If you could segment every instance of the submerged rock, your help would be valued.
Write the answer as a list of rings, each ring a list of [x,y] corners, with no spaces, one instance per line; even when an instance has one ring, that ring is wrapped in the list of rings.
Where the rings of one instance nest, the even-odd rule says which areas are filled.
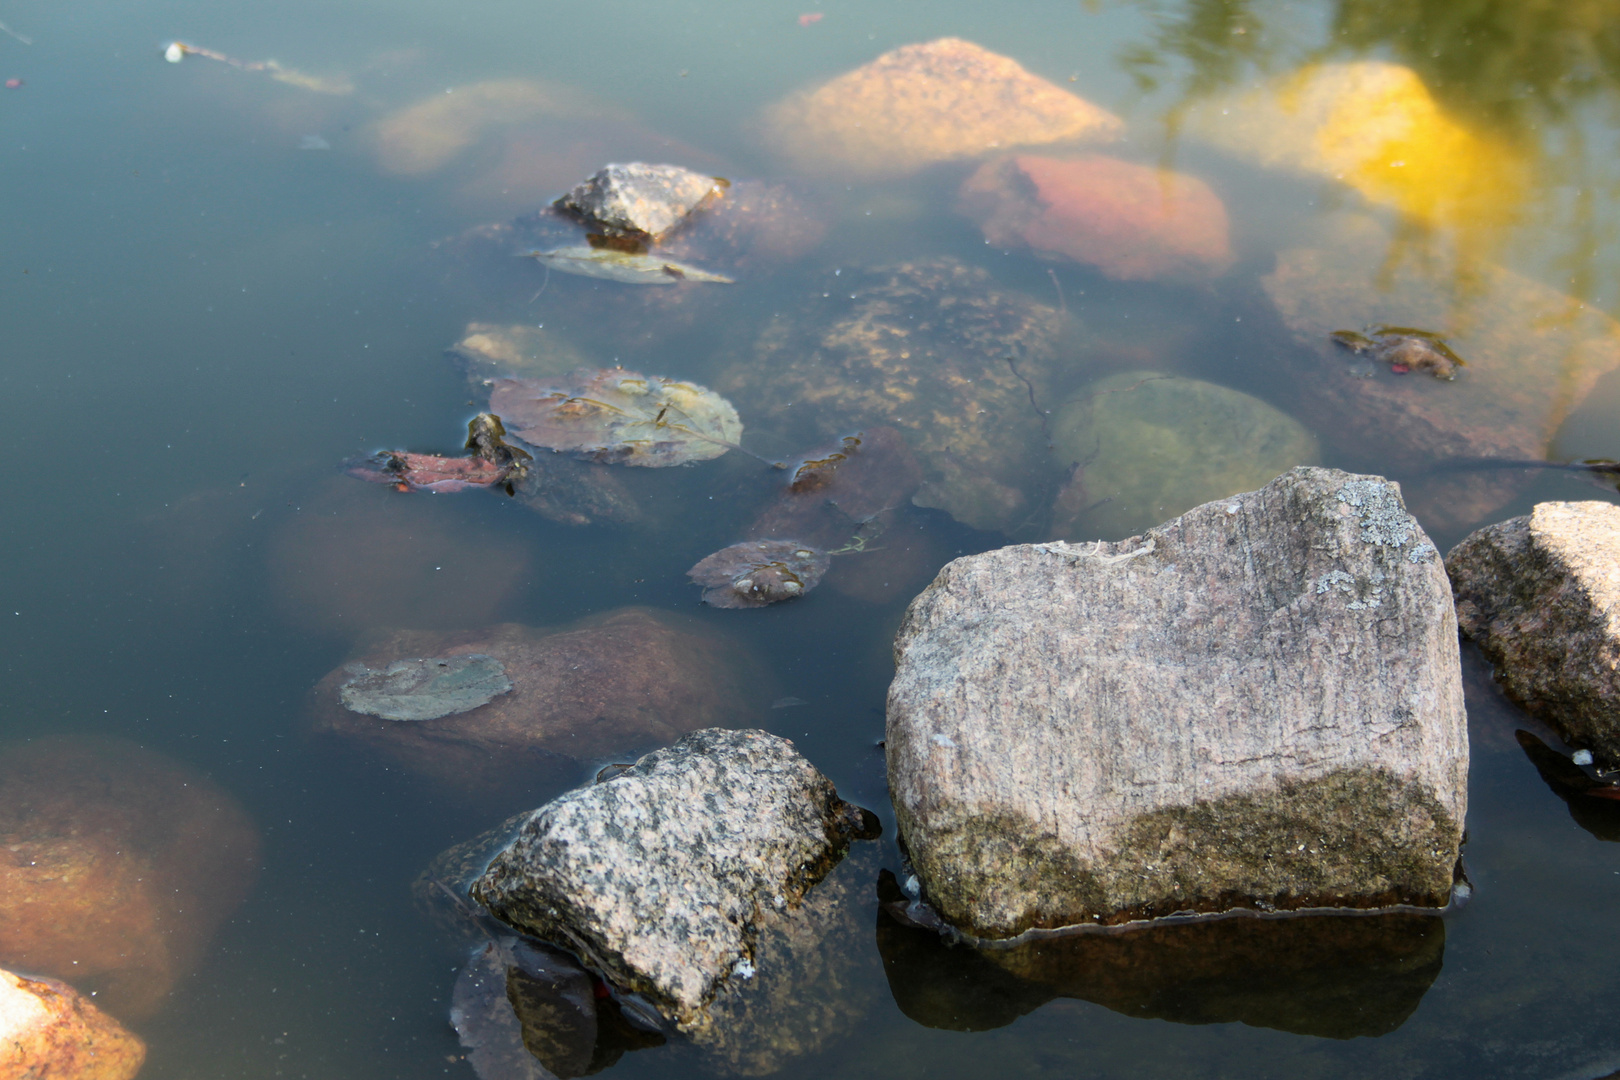
[[[1060,159],[1029,154],[985,163],[964,182],[959,193],[958,210],[981,226],[988,243],[1001,247],[1023,247],[1064,256],[1096,268],[1112,279],[1208,278],[1224,272],[1233,261],[1224,204],[1204,182],[1194,177],[1107,157]]]
[[[556,755],[585,760],[668,742],[696,728],[746,723],[770,697],[770,684],[743,646],[697,623],[651,609],[631,607],[596,616],[562,628],[542,629],[507,623],[480,630],[454,632],[394,631],[361,648],[356,659],[327,675],[313,690],[312,712],[314,729],[371,749],[407,767],[468,790],[501,786]],[[384,719],[345,707],[344,696],[358,667],[383,672],[396,663],[430,657],[446,660],[480,655],[498,662],[512,689],[464,712],[411,721]]]
[[[472,887],[472,895],[499,919],[529,934],[566,945],[622,993],[640,995],[657,1007],[677,1028],[707,1046],[735,1046],[736,1021],[785,992],[817,1015],[826,1009],[823,980],[793,981],[794,969],[810,963],[831,974],[845,966],[828,954],[827,930],[845,927],[857,891],[829,890],[823,898],[820,885],[854,839],[870,835],[867,815],[839,799],[831,783],[785,741],[762,731],[705,730],[691,734],[612,777],[561,796],[536,812]]]
[[[804,172],[866,178],[901,176],[939,162],[969,158],[1017,147],[1081,141],[1104,141],[1116,138],[1124,125],[1116,116],[1033,74],[1013,60],[956,37],[903,46],[814,89],[800,92],[771,107],[766,114],[767,141],[778,154]]]
[[[255,826],[234,799],[200,775],[160,755],[119,739],[61,737],[11,745],[0,750],[0,965],[72,980],[79,989],[96,994],[96,1004],[127,1020],[151,1016],[203,956],[214,932],[245,898],[257,875],[259,844]]]
[[[144,1043],[64,982],[51,979],[29,979],[0,968],[0,1076],[22,1080],[131,1080],[139,1071],[147,1054]]]
[[[901,832],[928,901],[953,925],[983,938],[1009,938],[1031,928],[1117,922],[1181,912],[1445,904],[1450,894],[1465,813],[1468,748],[1451,592],[1437,554],[1389,481],[1325,469],[1297,468],[1255,492],[1207,504],[1122,543],[1022,545],[954,561],[912,605],[899,631],[886,725],[889,779]]]
[[[1437,279],[1416,261],[1392,258],[1391,240],[1368,218],[1346,217],[1333,221],[1318,245],[1281,251],[1274,272],[1263,279],[1265,289],[1298,347],[1283,359],[1276,386],[1292,393],[1285,406],[1320,435],[1337,456],[1365,468],[1416,473],[1424,478],[1404,485],[1407,500],[1432,528],[1470,527],[1511,499],[1528,481],[1527,473],[1502,470],[1432,473],[1436,462],[1483,457],[1542,460],[1558,427],[1604,374],[1620,367],[1620,323],[1566,295],[1507,270],[1477,262],[1461,280]],[[1364,324],[1421,327],[1442,337],[1468,365],[1455,382],[1393,373],[1387,365],[1358,362],[1332,341],[1333,331]]]
[[[1514,224],[1531,186],[1531,161],[1508,141],[1471,128],[1445,112],[1413,69],[1381,61],[1312,64],[1268,80],[1255,89],[1214,98],[1187,111],[1182,129],[1262,165],[1335,180],[1423,225],[1481,232]]]
[[[648,243],[656,243],[706,205],[724,197],[728,182],[673,165],[655,165],[633,162],[608,165],[555,201],[554,208],[581,220],[586,226],[612,237],[625,237]]]
[[[775,319],[748,355],[720,376],[719,385],[761,429],[773,430],[789,445],[815,445],[865,427],[897,427],[922,466],[924,483],[913,499],[915,504],[943,509],[962,522],[981,529],[1011,529],[1023,522],[1037,505],[1033,492],[1057,476],[1047,451],[1042,417],[1031,398],[1040,399],[1059,361],[1065,318],[1057,309],[995,288],[987,272],[948,257],[937,257],[868,272],[828,274],[794,318]]]
[[[1072,470],[1069,482],[1059,493],[1053,528],[1072,539],[1120,539],[1210,500],[1258,488],[1295,465],[1314,465],[1320,458],[1315,438],[1298,423],[1259,399],[1219,385],[1155,372],[1135,371],[1106,377],[1052,413],[1052,453]]]
[[[1499,683],[1517,703],[1553,727],[1570,745],[1590,749],[1610,766],[1620,765],[1620,507],[1604,501],[1540,503],[1530,514],[1484,528],[1467,537],[1446,555],[1461,630],[1476,641],[1495,667]]]

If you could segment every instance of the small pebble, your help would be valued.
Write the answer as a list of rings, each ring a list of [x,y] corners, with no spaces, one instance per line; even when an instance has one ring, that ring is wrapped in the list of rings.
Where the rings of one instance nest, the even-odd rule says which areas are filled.
[[[1577,750],[1573,755],[1571,759],[1574,764],[1581,765],[1591,765],[1594,759],[1590,750]]]

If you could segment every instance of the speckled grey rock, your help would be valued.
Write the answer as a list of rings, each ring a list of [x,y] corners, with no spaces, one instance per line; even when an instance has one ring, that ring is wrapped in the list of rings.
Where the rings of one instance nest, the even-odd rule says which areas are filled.
[[[1391,483],[1380,478],[1302,466],[1250,493],[1217,500],[1121,543],[1022,545],[955,560],[911,606],[898,634],[887,721],[888,776],[902,836],[929,900],[955,926],[982,937],[1007,938],[1029,929],[1231,909],[1444,904],[1450,893],[1465,813],[1468,752],[1454,613],[1442,562]]]
[[[1497,668],[1500,682],[1511,697],[1555,727],[1568,743],[1590,749],[1611,764],[1620,764],[1620,507],[1604,501],[1538,503],[1530,514],[1484,528],[1467,537],[1446,556],[1461,630],[1476,641]]]
[[[678,166],[634,163],[608,165],[553,203],[558,210],[580,217],[586,224],[612,235],[657,241],[686,219],[692,212],[723,192],[724,182]]]
[[[534,813],[510,846],[498,855],[470,891],[494,916],[527,933],[565,945],[621,990],[643,995],[684,1031],[704,1042],[715,1024],[708,1008],[729,982],[754,979],[764,958],[756,954],[763,927],[808,904],[806,894],[839,862],[852,838],[862,834],[862,812],[839,799],[832,784],[785,740],[762,731],[709,729],[689,734],[669,748],[653,752],[610,779],[565,794]]]

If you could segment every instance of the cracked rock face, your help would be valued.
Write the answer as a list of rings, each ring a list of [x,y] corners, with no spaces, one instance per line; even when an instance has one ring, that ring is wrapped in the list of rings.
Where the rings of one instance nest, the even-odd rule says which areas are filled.
[[[783,935],[794,938],[793,923],[809,928],[827,921],[819,883],[843,856],[851,839],[863,835],[862,812],[839,799],[832,784],[785,740],[761,731],[697,731],[607,780],[567,793],[538,810],[471,888],[472,895],[498,918],[528,934],[566,946],[622,991],[643,995],[700,1044],[728,1044],[729,1038],[711,1009],[737,1014],[733,991],[756,980],[765,988],[776,983]],[[819,934],[793,952],[823,952]],[[833,889],[825,899],[836,901],[843,894]]]
[[[1620,762],[1620,506],[1600,501],[1540,503],[1530,513],[1480,530],[1463,539],[1447,556],[1461,630],[1475,640],[1498,670],[1498,678],[1511,698],[1555,727],[1567,742],[1591,749],[1609,762]]]
[[[1466,808],[1467,744],[1456,632],[1448,582],[1437,553],[1388,480],[1317,468],[1295,468],[1259,490],[1203,505],[1143,534],[1115,543],[1023,545],[955,560],[911,606],[899,631],[887,726],[889,780],[903,839],[930,902],[954,925],[980,937],[1007,938],[1027,930],[1247,907],[1261,910],[1444,904],[1449,897]]]

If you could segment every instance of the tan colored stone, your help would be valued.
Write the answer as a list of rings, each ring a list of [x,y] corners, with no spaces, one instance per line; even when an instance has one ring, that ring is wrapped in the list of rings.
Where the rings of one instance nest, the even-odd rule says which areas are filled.
[[[947,38],[893,49],[864,66],[774,105],[767,111],[768,141],[777,153],[802,171],[868,178],[901,176],[939,162],[977,157],[1016,147],[1115,139],[1124,125],[1116,116],[1031,73],[1015,61],[959,38]]]
[[[361,648],[351,662],[377,671],[400,659],[482,654],[499,659],[513,688],[474,710],[426,721],[392,721],[347,710],[338,698],[341,687],[355,675],[349,664],[324,677],[312,693],[313,728],[371,749],[415,771],[473,790],[508,783],[547,758],[597,759],[671,742],[692,729],[743,725],[763,710],[771,695],[771,683],[745,646],[696,621],[646,608],[622,608],[560,628],[536,628],[510,623],[463,632],[394,631]]]
[[[1285,250],[1262,284],[1300,347],[1290,355],[1276,387],[1295,394],[1284,406],[1315,430],[1336,455],[1359,467],[1422,473],[1439,461],[1485,457],[1541,460],[1561,422],[1605,373],[1620,367],[1620,323],[1553,288],[1488,263],[1476,264],[1466,279],[1439,278],[1413,260],[1402,260],[1383,229],[1364,217],[1347,216],[1332,221],[1318,245]],[[1404,486],[1407,501],[1431,529],[1472,526],[1515,496],[1528,480],[1525,471],[1475,470],[1438,474]],[[1371,324],[1414,327],[1442,334],[1466,364],[1451,382],[1370,363],[1329,342],[1329,333]]]
[[[896,639],[897,673],[888,693],[888,780],[903,841],[929,901],[952,924],[982,937],[1008,938],[1031,928],[1114,922],[1185,912],[1443,904],[1449,898],[1465,817],[1468,744],[1450,588],[1437,553],[1388,480],[1325,469],[1297,467],[1260,490],[1210,503],[1120,543],[1019,545],[951,562],[908,610]]]
[[[126,1019],[150,1016],[200,960],[214,931],[248,894],[258,867],[258,835],[250,819],[231,797],[204,778],[159,755],[117,738],[52,738],[6,747],[0,754],[0,964],[72,980],[75,985],[97,992],[97,1004]]]
[[[129,1080],[138,1073],[145,1059],[145,1044],[65,983],[52,979],[29,979],[0,968],[0,1078],[7,1080]]]
[[[1225,205],[1201,179],[1167,170],[1100,156],[1066,159],[1021,154],[984,164],[965,181],[959,192],[958,210],[980,225],[989,244],[1057,254],[1097,268],[1113,279],[1205,278],[1223,273],[1233,262]]]
[[[1620,507],[1605,501],[1537,503],[1532,513],[1481,529],[1464,539],[1445,557],[1455,596],[1459,626],[1496,666],[1499,683],[1516,702],[1553,726],[1568,744],[1591,749],[1611,764],[1620,764]]]

